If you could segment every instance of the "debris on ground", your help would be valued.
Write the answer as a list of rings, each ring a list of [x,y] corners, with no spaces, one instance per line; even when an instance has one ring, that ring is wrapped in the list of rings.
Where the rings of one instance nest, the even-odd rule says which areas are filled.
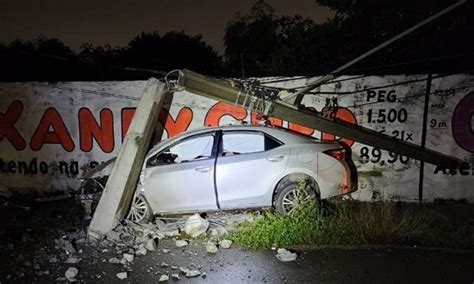
[[[174,273],[176,274],[171,274],[171,278],[175,280],[180,280],[180,278],[179,274],[178,274]]]
[[[221,248],[228,249],[230,248],[233,242],[230,240],[225,239],[220,241],[219,240],[219,245]]]
[[[121,273],[117,273],[116,276],[121,280],[123,280],[127,278],[128,277],[128,273],[126,272],[119,272]]]
[[[198,214],[196,213],[187,219],[185,224],[184,227],[184,232],[188,235],[194,238],[204,233],[208,230],[209,226],[209,221],[203,218]]]
[[[158,281],[161,282],[165,282],[169,280],[169,276],[165,274],[162,274],[159,279]]]
[[[128,262],[130,263],[134,261],[134,255],[129,253],[124,253],[123,255],[123,259],[124,259]]]
[[[188,270],[190,271],[186,272],[186,277],[189,278],[197,277],[201,275],[201,272],[198,270]]]
[[[76,281],[76,277],[78,274],[78,269],[74,267],[69,267],[65,273],[65,276],[67,280],[71,282],[75,282]]]
[[[206,252],[209,254],[216,254],[218,250],[217,246],[213,243],[212,242],[208,242],[206,245]]]
[[[297,257],[297,254],[289,251],[284,248],[279,248],[276,255],[277,259],[283,262],[286,262],[295,261]]]
[[[177,240],[176,243],[176,247],[180,248],[183,247],[187,246],[188,244],[188,242],[184,240]]]

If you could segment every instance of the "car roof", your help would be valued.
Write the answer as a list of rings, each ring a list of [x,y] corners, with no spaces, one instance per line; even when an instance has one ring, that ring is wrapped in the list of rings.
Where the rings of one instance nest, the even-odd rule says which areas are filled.
[[[171,144],[183,138],[190,136],[202,134],[209,132],[221,130],[224,131],[256,131],[265,133],[269,135],[286,144],[309,143],[314,143],[318,139],[308,136],[302,134],[282,128],[275,127],[271,126],[257,125],[245,125],[225,125],[209,127],[202,127],[183,132],[169,139],[163,140],[154,145],[152,149],[148,153],[153,152],[158,148]]]

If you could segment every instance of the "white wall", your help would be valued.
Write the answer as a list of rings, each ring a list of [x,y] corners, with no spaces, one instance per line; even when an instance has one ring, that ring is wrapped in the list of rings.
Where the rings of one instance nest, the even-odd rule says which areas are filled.
[[[115,156],[121,144],[123,128],[129,121],[134,108],[138,103],[145,81],[122,82],[20,83],[0,83],[0,184],[25,191],[45,193],[70,189],[77,189],[83,169],[92,162],[102,162]],[[348,76],[337,78],[339,82],[323,85],[317,94],[305,97],[303,103],[320,111],[325,107],[326,98],[333,98],[336,91],[340,108],[337,113],[342,119],[353,118],[357,124],[391,135],[396,135],[416,144],[421,144],[426,86],[426,75],[413,76],[393,76],[375,77]],[[474,202],[474,172],[472,160],[474,149],[473,119],[474,109],[474,77],[462,74],[447,76],[433,76],[429,103],[426,147],[470,162],[471,167],[455,173],[446,173],[436,170],[435,166],[425,164],[423,184],[423,199],[429,201],[438,198],[467,199]],[[383,151],[356,142],[352,145],[353,157],[359,172],[359,191],[353,194],[353,198],[370,199],[377,196],[391,200],[417,201],[419,190],[420,162]],[[226,124],[241,120],[251,121],[251,115],[243,108],[225,104],[183,91],[175,94],[169,112],[162,112],[161,120],[170,135],[189,129],[217,123]],[[267,85],[288,88],[303,86],[307,81],[301,79]],[[305,129],[320,139],[323,135],[321,132]],[[296,127],[283,121],[283,127]]]

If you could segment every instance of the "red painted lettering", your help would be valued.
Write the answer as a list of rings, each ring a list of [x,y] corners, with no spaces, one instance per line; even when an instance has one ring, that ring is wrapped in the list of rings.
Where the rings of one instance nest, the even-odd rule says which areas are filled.
[[[187,130],[193,118],[193,111],[188,107],[183,107],[179,112],[175,121],[165,108],[160,112],[159,119],[160,123],[165,126],[164,127],[168,134],[168,138],[171,138]]]
[[[80,141],[80,147],[84,152],[88,152],[92,150],[94,137],[103,152],[108,153],[112,152],[114,148],[114,138],[113,119],[113,115],[111,110],[107,108],[100,110],[100,127],[90,110],[86,108],[81,108],[79,111],[79,119]]]
[[[5,113],[0,113],[0,143],[5,136],[17,150],[23,150],[26,145],[24,138],[22,136],[14,126],[17,121],[21,115],[23,110],[23,104],[20,102],[22,101],[14,100],[8,108]]]
[[[357,125],[357,121],[355,116],[351,111],[346,108],[340,107],[335,110],[334,108],[330,108],[324,107],[321,112],[323,113],[327,113],[332,118],[335,120],[339,120],[350,123],[351,124]],[[340,142],[345,144],[350,147],[354,144],[354,141],[346,138],[335,137],[335,135],[328,133],[323,132],[322,135],[322,140],[330,140],[334,141],[336,140]]]
[[[64,149],[69,152],[73,151],[75,147],[74,143],[60,115],[55,108],[48,108],[43,115],[38,126],[35,131],[31,139],[30,146],[32,150],[36,151],[40,150],[45,143],[54,144],[61,144]]]
[[[207,126],[218,126],[220,119],[224,116],[228,115],[232,117],[237,120],[244,120],[247,116],[247,111],[243,107],[231,105],[223,102],[219,102],[212,106],[206,115],[204,125]]]

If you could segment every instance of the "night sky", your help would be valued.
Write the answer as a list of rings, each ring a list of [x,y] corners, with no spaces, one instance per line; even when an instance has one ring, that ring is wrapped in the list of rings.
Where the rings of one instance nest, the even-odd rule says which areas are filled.
[[[114,46],[125,46],[130,40],[141,32],[157,31],[161,34],[171,30],[182,30],[191,35],[202,34],[205,40],[222,54],[224,30],[226,24],[236,12],[247,13],[255,0],[237,0],[233,1],[213,0],[88,0],[76,1],[66,0],[0,0],[0,43],[7,43],[18,38],[26,40],[36,38],[41,34],[47,37],[63,39],[64,43],[77,51],[82,43],[89,42],[95,44],[103,44],[108,43]],[[333,14],[327,8],[318,6],[315,0],[266,0],[270,5],[274,7],[277,15],[293,15],[297,14],[311,18],[319,23],[324,21]]]

